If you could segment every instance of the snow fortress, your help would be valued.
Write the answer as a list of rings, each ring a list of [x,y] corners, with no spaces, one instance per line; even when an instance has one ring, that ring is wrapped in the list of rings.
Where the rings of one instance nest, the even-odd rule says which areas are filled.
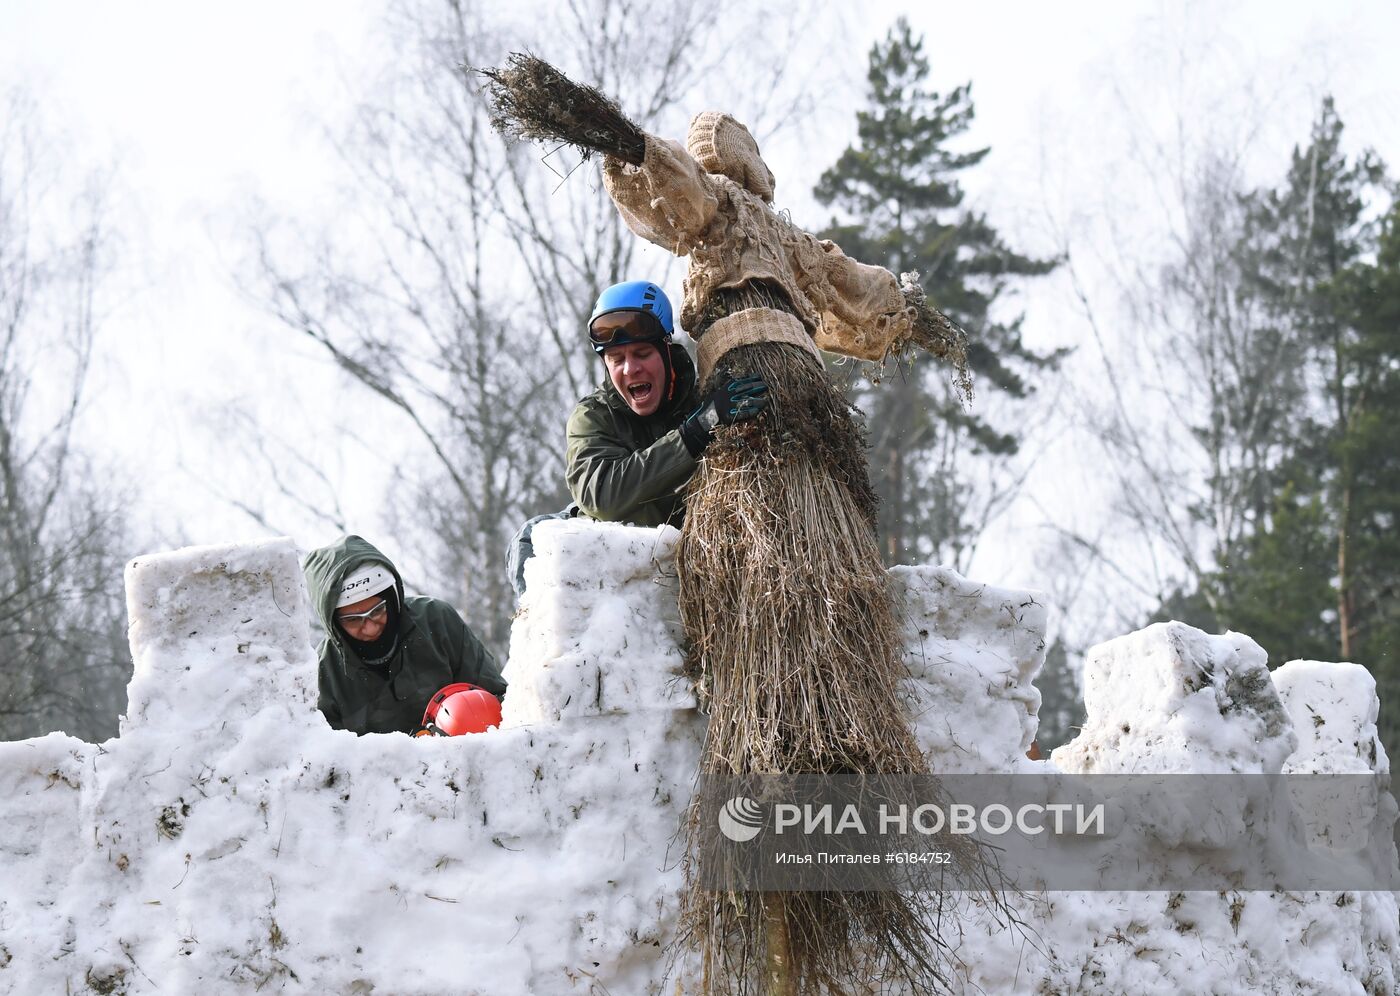
[[[59,734],[0,746],[0,993],[260,992],[553,994],[698,992],[687,963],[670,959],[682,873],[678,831],[694,782],[703,722],[683,681],[671,531],[560,521],[538,528],[526,595],[513,629],[504,727],[475,737],[418,740],[330,731],[314,708],[315,669],[307,601],[295,550],[289,541],[179,551],[133,561],[126,575],[135,671],[120,737],[96,746]],[[963,902],[960,957],[972,992],[1258,992],[1395,993],[1400,964],[1400,925],[1391,893],[1030,893],[1021,902],[1029,932],[1006,931]],[[1168,623],[1098,646],[1085,662],[1086,728],[1052,759],[1064,771],[1389,771],[1375,735],[1375,684],[1358,666],[1295,661],[1268,675],[1262,649],[1239,634],[1215,637]],[[1044,658],[1045,609],[1033,594],[974,584],[943,568],[897,568],[891,575],[906,604],[910,710],[938,772],[1033,772],[1050,763],[1025,761],[1040,698],[1032,682]],[[1166,827],[1161,836],[1164,864],[1191,829]],[[1335,849],[1328,824],[1308,829]]]

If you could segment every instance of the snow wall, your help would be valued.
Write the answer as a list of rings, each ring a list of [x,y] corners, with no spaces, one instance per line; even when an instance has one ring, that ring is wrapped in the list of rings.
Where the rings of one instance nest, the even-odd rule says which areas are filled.
[[[120,737],[96,746],[59,734],[0,746],[0,993],[294,992],[366,994],[643,994],[699,992],[693,965],[670,959],[681,874],[678,829],[693,784],[704,723],[681,680],[673,531],[554,521],[538,527],[526,594],[512,633],[503,728],[454,740],[353,735],[328,729],[314,707],[316,666],[298,557],[291,541],[186,550],[134,560],[126,573],[134,672]],[[1034,594],[974,584],[945,568],[913,567],[891,572],[906,611],[910,710],[936,772],[1127,771],[1388,771],[1375,731],[1375,684],[1358,665],[1293,662],[1268,675],[1263,651],[1244,635],[1209,636],[1179,624],[1158,625],[1097,647],[1085,662],[1086,728],[1048,762],[1026,761],[1040,698],[1032,682],[1044,659],[1045,608]],[[1017,901],[1027,931],[1001,928],[969,900],[959,903],[960,958],[971,990],[992,993],[1395,993],[1400,964],[1396,898],[1392,893],[1043,892]]]

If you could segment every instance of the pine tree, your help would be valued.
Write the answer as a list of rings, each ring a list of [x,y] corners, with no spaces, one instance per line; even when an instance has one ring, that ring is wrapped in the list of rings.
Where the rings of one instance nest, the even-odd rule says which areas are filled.
[[[1331,526],[1325,501],[1311,482],[1300,485],[1295,474],[1276,498],[1266,522],[1239,545],[1233,562],[1225,565],[1214,583],[1228,592],[1220,604],[1222,616],[1213,630],[1226,628],[1247,634],[1266,648],[1274,665],[1292,659],[1338,660],[1338,642],[1334,615],[1335,589],[1331,587],[1336,549],[1330,540]]]
[[[823,205],[834,206],[854,221],[833,225],[825,234],[852,256],[899,273],[917,270],[932,302],[971,332],[970,362],[980,394],[1024,399],[1032,392],[1034,376],[1055,364],[1060,355],[1035,353],[1021,342],[1021,318],[1006,322],[992,319],[993,306],[1011,278],[1046,274],[1056,263],[1019,254],[1007,247],[983,215],[964,209],[959,174],[981,163],[990,149],[956,152],[949,145],[970,129],[974,114],[969,83],[942,95],[926,88],[931,69],[922,44],[903,17],[869,53],[869,107],[857,114],[858,138],[821,177],[814,194]],[[1015,454],[1021,436],[960,405],[944,371],[917,359],[874,391],[855,390],[870,419],[872,475],[882,499],[881,524],[885,557],[892,564],[937,559],[962,566],[986,518],[988,495],[976,496],[968,457]]]
[[[1400,419],[1400,205],[1395,205],[1386,219],[1374,264],[1362,261],[1346,269],[1327,288],[1349,333],[1338,344],[1332,390],[1336,419],[1331,436],[1330,502],[1334,515],[1339,643],[1342,657],[1367,665],[1375,676],[1381,700],[1381,737],[1392,757],[1400,746],[1400,531],[1400,449],[1395,442]]]
[[[1383,166],[1369,151],[1349,160],[1342,150],[1344,127],[1330,98],[1323,102],[1307,147],[1294,149],[1289,171],[1280,187],[1255,192],[1245,199],[1247,226],[1235,250],[1238,272],[1237,299],[1251,302],[1262,323],[1249,338],[1260,354],[1286,351],[1290,364],[1242,364],[1238,395],[1256,397],[1271,406],[1266,435],[1243,435],[1235,408],[1214,411],[1197,436],[1234,432],[1233,448],[1254,448],[1268,457],[1235,465],[1248,479],[1213,484],[1218,491],[1233,487],[1246,498],[1247,527],[1216,554],[1217,568],[1193,591],[1181,592],[1157,613],[1209,628],[1233,628],[1259,640],[1275,664],[1292,659],[1352,660],[1373,670],[1381,697],[1381,733],[1390,754],[1400,747],[1400,602],[1400,449],[1394,445],[1395,426],[1400,423],[1400,207],[1393,204],[1382,225],[1372,220],[1373,206],[1388,195]]]
[[[1356,476],[1350,452],[1351,423],[1364,393],[1357,388],[1369,375],[1356,349],[1358,309],[1347,307],[1337,282],[1376,248],[1376,226],[1367,219],[1367,207],[1383,178],[1382,166],[1367,152],[1350,161],[1342,150],[1343,125],[1330,98],[1324,99],[1307,148],[1294,148],[1288,174],[1279,189],[1258,191],[1248,199],[1248,227],[1239,249],[1242,275],[1240,293],[1258,301],[1267,324],[1263,332],[1292,355],[1284,380],[1266,386],[1289,403],[1274,414],[1272,448],[1282,454],[1270,475],[1260,477],[1252,532],[1237,548],[1217,551],[1223,569],[1215,580],[1224,621],[1249,617],[1251,601],[1270,605],[1261,615],[1301,612],[1304,601],[1277,602],[1278,584],[1261,581],[1261,576],[1285,571],[1291,558],[1303,574],[1317,572],[1318,532],[1331,536],[1332,562],[1324,572],[1335,579],[1336,591],[1325,610],[1314,605],[1331,631],[1332,657],[1351,657],[1353,561],[1348,554]],[[1301,617],[1288,646],[1316,651],[1317,625]],[[1284,586],[1301,596],[1297,584]]]

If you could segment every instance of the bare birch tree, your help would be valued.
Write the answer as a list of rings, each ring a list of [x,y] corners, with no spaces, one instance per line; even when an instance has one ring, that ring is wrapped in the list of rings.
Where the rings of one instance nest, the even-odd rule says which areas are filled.
[[[1242,579],[1244,555],[1253,537],[1266,530],[1308,441],[1320,394],[1306,299],[1320,283],[1310,266],[1312,214],[1305,195],[1283,206],[1270,187],[1287,155],[1261,152],[1287,87],[1222,86],[1218,71],[1230,53],[1165,37],[1133,53],[1134,73],[1169,82],[1164,93],[1125,77],[1109,83],[1122,120],[1134,122],[1111,189],[1123,193],[1124,203],[1108,206],[1087,236],[1065,241],[1066,271],[1087,338],[1080,377],[1094,385],[1079,398],[1073,430],[1087,471],[1105,484],[1112,501],[1078,515],[1047,515],[1060,540],[1054,556],[1072,582],[1061,587],[1079,604],[1096,606],[1073,649],[1153,617],[1176,617],[1209,628],[1244,625],[1231,592]],[[1306,181],[1309,163],[1295,146],[1293,171]],[[1114,606],[1108,618],[1097,606]]]
[[[58,729],[96,740],[115,733],[130,665],[126,642],[122,570],[128,551],[122,509],[109,474],[80,449],[75,430],[84,403],[97,326],[96,295],[106,265],[101,196],[91,189],[71,198],[57,150],[41,135],[34,104],[18,91],[0,101],[0,647],[0,738],[18,739]]]
[[[437,593],[456,599],[493,649],[504,651],[515,603],[505,572],[505,544],[516,525],[531,515],[564,507],[564,419],[599,375],[581,334],[596,295],[607,284],[636,276],[638,244],[602,194],[592,168],[524,145],[507,148],[492,129],[473,65],[494,65],[512,48],[534,46],[585,77],[622,92],[640,124],[659,130],[684,128],[696,87],[726,80],[723,67],[773,32],[764,13],[686,0],[656,8],[619,0],[568,4],[531,38],[490,23],[481,9],[451,0],[407,0],[394,6],[389,33],[401,58],[358,110],[353,127],[335,141],[353,181],[339,224],[309,238],[288,223],[259,225],[247,285],[287,328],[311,339],[347,376],[346,403],[380,421],[378,437],[395,545],[411,545]],[[758,124],[771,126],[793,107],[770,102],[789,66],[782,58],[757,67],[763,79],[744,81],[768,101]]]

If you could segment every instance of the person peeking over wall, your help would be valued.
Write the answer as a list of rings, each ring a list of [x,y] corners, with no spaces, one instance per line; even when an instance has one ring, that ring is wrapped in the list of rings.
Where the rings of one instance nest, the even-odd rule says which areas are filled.
[[[319,708],[331,727],[359,734],[397,732],[411,735],[420,729],[425,710],[435,694],[449,684],[467,682],[502,699],[508,687],[498,664],[454,607],[444,600],[425,596],[405,597],[402,580],[390,559],[360,536],[351,535],[308,553],[303,565],[311,600],[326,635],[319,648]]]

